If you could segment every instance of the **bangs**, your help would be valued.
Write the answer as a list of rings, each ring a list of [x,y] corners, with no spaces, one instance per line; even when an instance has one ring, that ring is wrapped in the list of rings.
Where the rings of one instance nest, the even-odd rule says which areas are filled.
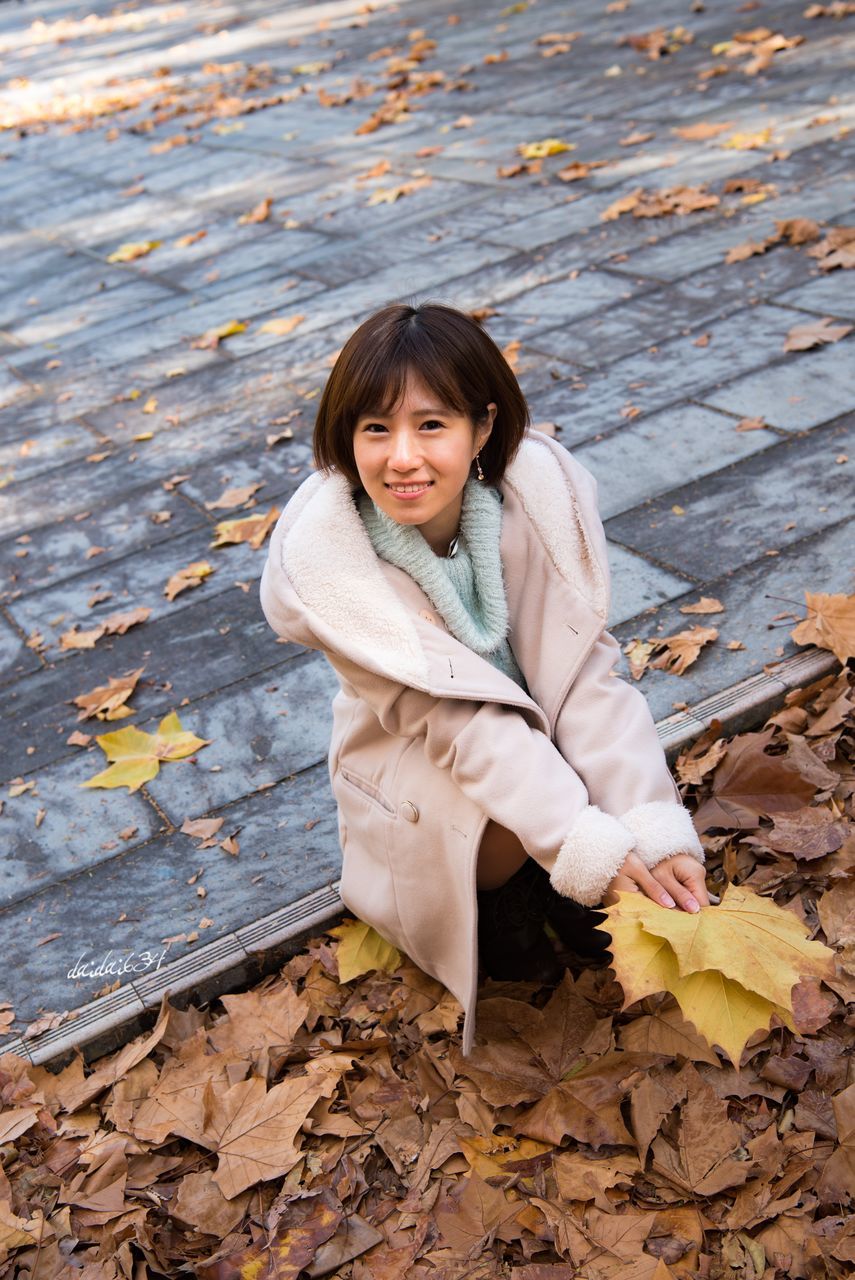
[[[438,356],[435,350],[421,345],[415,350],[412,344],[402,342],[396,351],[370,362],[352,382],[349,397],[353,426],[360,416],[391,417],[403,398],[408,378],[412,377],[424,386],[429,404],[440,411],[461,415],[467,412],[465,398],[447,366]]]

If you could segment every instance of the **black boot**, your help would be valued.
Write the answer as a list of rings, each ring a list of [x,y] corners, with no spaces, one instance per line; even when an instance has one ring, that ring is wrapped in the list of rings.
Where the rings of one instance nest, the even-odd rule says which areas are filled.
[[[584,906],[558,892],[553,886],[545,869],[535,862],[540,877],[544,893],[546,918],[566,948],[586,964],[604,964],[610,962],[612,957],[609,947],[612,937],[595,926],[609,919],[602,911]]]
[[[556,899],[547,907],[547,919],[558,935],[565,947],[587,965],[605,965],[611,962],[612,956],[610,949],[611,935],[596,926],[609,918],[601,911],[583,906],[553,890]]]
[[[478,940],[481,963],[488,976],[500,980],[534,981],[545,985],[559,981],[564,971],[544,930],[546,915],[547,897],[539,864],[529,857],[507,882],[495,890],[477,890],[478,912]]]

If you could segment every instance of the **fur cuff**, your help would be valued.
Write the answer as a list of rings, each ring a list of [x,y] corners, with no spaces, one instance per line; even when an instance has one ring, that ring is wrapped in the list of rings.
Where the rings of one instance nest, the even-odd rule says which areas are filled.
[[[585,906],[594,906],[600,903],[609,883],[618,872],[633,844],[632,836],[620,821],[602,811],[595,805],[588,805],[580,814],[571,831],[562,843],[550,876],[553,887],[561,894]]]
[[[653,801],[637,805],[620,816],[620,821],[631,833],[634,838],[634,850],[649,869],[666,858],[679,853],[689,853],[704,866],[705,853],[694,827],[688,810],[681,805],[664,801]]]

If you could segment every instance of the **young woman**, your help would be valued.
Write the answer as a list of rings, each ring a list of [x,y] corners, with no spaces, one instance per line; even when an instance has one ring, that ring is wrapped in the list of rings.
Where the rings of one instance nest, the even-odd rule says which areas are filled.
[[[260,588],[262,609],[277,634],[323,652],[338,674],[329,762],[343,857],[341,895],[347,907],[449,988],[464,1007],[463,1053],[472,1049],[479,966],[492,977],[552,981],[562,972],[543,926],[547,920],[568,948],[593,959],[607,943],[591,909],[615,901],[620,891],[640,891],[665,906],[695,911],[707,904],[703,849],[669,771],[644,695],[612,672],[620,647],[607,630],[610,580],[595,479],[564,447],[531,428],[528,406],[506,359],[474,318],[445,304],[388,305],[361,324],[341,349],[320,399],[314,433],[316,472],[300,485],[274,527]]]

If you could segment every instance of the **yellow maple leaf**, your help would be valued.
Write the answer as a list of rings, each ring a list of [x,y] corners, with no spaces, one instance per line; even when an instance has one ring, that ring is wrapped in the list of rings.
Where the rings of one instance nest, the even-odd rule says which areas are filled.
[[[623,652],[628,656],[630,673],[633,679],[640,679],[644,673],[655,650],[655,643],[651,641],[643,641],[636,638],[625,646]]]
[[[608,930],[612,936],[613,967],[625,996],[623,1009],[648,995],[669,990],[676,998],[682,1014],[711,1045],[719,1044],[737,1066],[747,1039],[758,1029],[768,1027],[773,1012],[792,1028],[792,1021],[786,1010],[743,988],[738,982],[711,971],[681,977],[675,954],[666,939],[646,932],[638,915],[647,915],[647,908],[674,914],[638,893],[621,893],[621,902],[609,909]],[[615,909],[619,906],[626,908],[627,919],[619,917]]]
[[[306,318],[304,314],[296,314],[289,317],[275,318],[267,321],[259,327],[259,333],[271,333],[277,335],[286,335],[293,331]]]
[[[737,1066],[747,1040],[758,1030],[767,1028],[773,1013],[794,1031],[792,989],[805,975],[828,976],[833,970],[834,952],[820,943],[806,940],[807,929],[795,915],[746,888],[730,884],[718,906],[703,907],[697,914],[664,908],[640,893],[619,893],[617,902],[606,909],[607,920],[602,926],[612,937],[613,968],[625,994],[624,1008],[647,995],[666,990],[675,995],[683,1015],[710,1044],[720,1046]]]
[[[107,261],[111,263],[119,263],[128,262],[147,255],[163,243],[157,240],[141,242],[125,242],[116,250],[107,256]]]
[[[344,983],[372,970],[393,971],[401,964],[401,955],[397,948],[383,938],[369,925],[359,919],[350,919],[327,931],[341,940],[336,954],[340,981]]]
[[[754,133],[736,132],[720,144],[724,149],[744,150],[759,149],[769,142],[771,138],[771,127],[766,128]]]
[[[198,561],[192,563],[173,574],[164,588],[164,593],[171,602],[180,593],[188,588],[197,586],[206,577],[215,571],[208,561]]]
[[[262,544],[281,513],[278,508],[273,507],[264,515],[258,515],[218,522],[215,528],[216,538],[209,544],[213,547],[245,542],[257,550]]]
[[[748,1040],[756,1031],[769,1029],[772,1015],[776,1014],[791,1031],[796,1030],[792,1014],[786,1006],[780,1006],[743,987],[737,982],[715,971],[706,971],[673,980],[671,987],[683,1015],[711,1045],[719,1045],[738,1069],[743,1050]]]
[[[613,957],[613,967],[624,992],[624,1008],[646,997],[669,989],[668,983],[679,974],[674,955],[665,939],[646,932],[643,927],[643,920],[646,916],[644,901],[657,910],[657,905],[636,892],[621,892],[616,903],[604,910],[609,918],[600,927],[612,937],[611,950]]]
[[[517,150],[526,159],[536,159],[577,149],[576,145],[567,143],[560,139],[554,138],[548,138],[536,142],[519,144]]]
[[[112,788],[127,786],[130,794],[158,774],[161,761],[186,758],[211,741],[199,738],[191,732],[183,730],[177,713],[172,712],[163,718],[156,733],[152,734],[133,726],[95,737],[110,763],[110,767],[79,785],[91,788]]]
[[[222,340],[246,330],[248,326],[247,322],[235,321],[230,321],[206,331],[205,333],[191,342],[191,347],[201,349],[215,349]]]
[[[763,897],[744,887],[731,884],[727,888],[718,908],[691,913],[683,911],[660,911],[652,904],[653,910],[643,926],[645,930],[667,940],[676,957],[681,977],[704,970],[715,969],[776,1004],[787,1007],[793,986],[808,973],[819,977],[830,974],[833,953],[820,942],[806,941],[807,929],[795,914],[779,907],[771,899]]]

